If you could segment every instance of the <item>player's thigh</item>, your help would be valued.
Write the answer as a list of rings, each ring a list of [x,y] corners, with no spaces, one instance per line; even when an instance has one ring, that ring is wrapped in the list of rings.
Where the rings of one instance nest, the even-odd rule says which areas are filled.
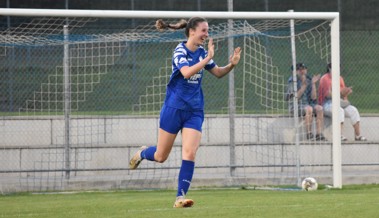
[[[160,113],[159,128],[165,131],[166,132],[177,135],[176,134],[183,128],[183,115],[185,112],[181,110],[164,105],[163,106]]]
[[[173,134],[164,130],[160,128],[159,131],[158,137],[157,148],[155,156],[158,162],[166,160],[170,153],[174,143],[177,134]]]
[[[190,128],[183,128],[182,131],[182,158],[185,160],[190,160],[194,161],[195,159],[196,153],[198,149],[200,144],[201,138],[202,133],[198,130]]]

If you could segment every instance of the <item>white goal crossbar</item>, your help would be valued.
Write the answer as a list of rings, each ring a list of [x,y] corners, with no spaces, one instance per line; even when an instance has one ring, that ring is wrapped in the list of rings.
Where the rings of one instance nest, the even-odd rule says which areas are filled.
[[[43,16],[66,17],[87,17],[110,18],[188,18],[198,16],[213,19],[316,19],[333,20],[339,17],[339,12],[233,12],[227,11],[223,12],[219,11],[209,11],[205,12],[197,11],[159,11],[131,10],[75,10],[53,9],[16,9],[0,8],[0,14],[4,16]]]

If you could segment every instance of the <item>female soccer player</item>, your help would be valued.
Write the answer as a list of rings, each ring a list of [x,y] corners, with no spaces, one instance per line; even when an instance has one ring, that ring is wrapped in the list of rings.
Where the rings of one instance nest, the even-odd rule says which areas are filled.
[[[229,64],[223,67],[217,66],[213,60],[214,54],[214,46],[212,38],[209,39],[207,52],[202,46],[209,36],[208,29],[208,23],[206,19],[199,17],[194,17],[187,21],[182,20],[176,24],[168,24],[159,19],[156,23],[157,30],[172,29],[180,29],[185,28],[185,34],[188,40],[178,44],[174,51],[172,62],[172,67],[173,71],[167,86],[166,97],[160,113],[160,125],[157,145],[148,147],[142,146],[131,159],[129,164],[131,169],[136,169],[143,159],[162,163],[167,159],[172,148],[175,139],[180,129],[182,134],[182,163],[179,174],[177,195],[174,207],[180,208],[185,207],[190,207],[194,204],[193,200],[185,198],[193,176],[195,156],[200,144],[201,137],[202,125],[204,118],[204,106],[203,95],[201,84],[204,68],[218,78],[222,77],[229,73],[240,60],[241,49],[238,46],[230,57]]]

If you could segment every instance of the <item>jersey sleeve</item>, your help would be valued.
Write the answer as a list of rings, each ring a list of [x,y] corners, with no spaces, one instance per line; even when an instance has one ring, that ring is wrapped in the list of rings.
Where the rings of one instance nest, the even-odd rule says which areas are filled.
[[[189,66],[189,63],[187,59],[187,54],[185,49],[178,47],[174,52],[174,57],[173,55],[174,63],[174,67],[176,67],[179,71],[182,67],[186,66]]]

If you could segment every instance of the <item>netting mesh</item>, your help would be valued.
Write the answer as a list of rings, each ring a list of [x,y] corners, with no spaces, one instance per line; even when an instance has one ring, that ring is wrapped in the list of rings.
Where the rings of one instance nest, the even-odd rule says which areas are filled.
[[[171,74],[171,53],[179,41],[186,40],[182,31],[159,32],[154,28],[155,21],[144,19],[133,19],[124,23],[118,20],[75,18],[35,18],[4,30],[0,34],[2,78],[9,83],[1,89],[7,96],[7,104],[1,120],[1,174],[8,176],[2,183],[1,190],[45,190],[107,188],[161,188],[174,187],[181,160],[181,138],[180,133],[168,160],[163,164],[144,161],[138,171],[128,171],[128,161],[140,145],[155,145],[157,138],[159,112],[165,97],[166,85]],[[228,39],[232,38],[235,46],[240,46],[243,51],[241,62],[235,69],[235,126],[230,125],[228,79],[216,80],[206,74],[203,83],[206,102],[202,141],[196,164],[195,179],[199,181],[198,185],[225,186],[275,184],[273,185],[296,184],[297,161],[294,129],[298,127],[289,113],[284,95],[291,64],[289,20],[234,20],[232,26],[223,20],[209,20],[209,33],[215,40],[216,53],[215,60],[220,67],[228,63]],[[329,22],[304,20],[296,20],[295,25],[299,61],[307,61],[310,69],[323,67],[330,57],[330,37]],[[301,159],[302,176],[309,175],[315,165],[331,166],[330,147],[324,144],[326,152],[316,158]],[[69,99],[65,88],[65,68],[69,70]],[[68,46],[68,66],[63,63],[65,46]],[[305,147],[312,149],[321,144],[314,142],[306,142]],[[330,167],[316,169],[327,175],[331,174]],[[66,24],[70,33],[65,37],[62,30]],[[69,102],[69,115],[67,115],[67,98]],[[230,145],[232,136],[236,144]],[[304,131],[299,131],[303,138]]]

